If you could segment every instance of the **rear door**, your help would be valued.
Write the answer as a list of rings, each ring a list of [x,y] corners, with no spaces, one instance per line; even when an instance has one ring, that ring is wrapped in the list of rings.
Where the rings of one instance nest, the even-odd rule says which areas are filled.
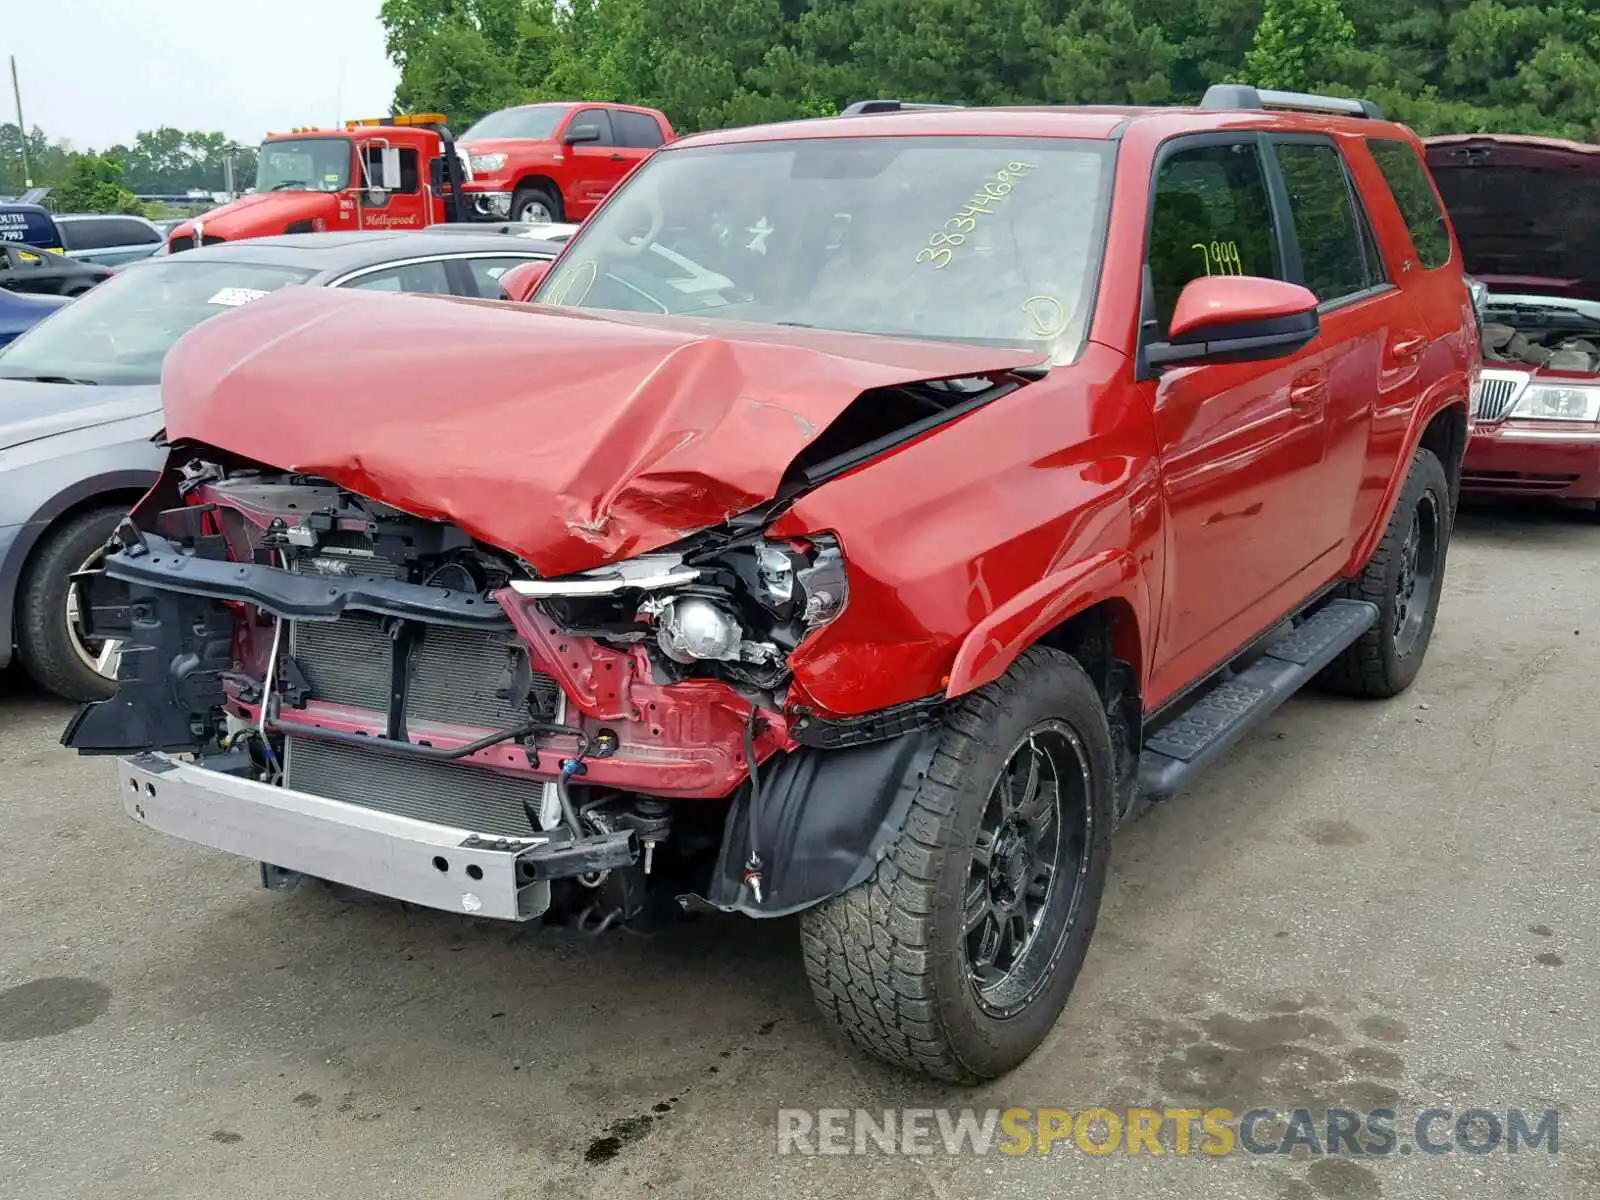
[[[626,110],[613,110],[612,115],[613,127],[620,145],[620,152],[625,158],[624,173],[630,171],[651,154],[665,142],[665,134],[658,120],[651,114]]]
[[[1290,218],[1288,277],[1310,289],[1318,298],[1321,335],[1304,360],[1305,371],[1314,376],[1325,412],[1323,453],[1319,466],[1306,480],[1301,511],[1304,535],[1321,556],[1320,575],[1330,579],[1341,567],[1351,540],[1351,523],[1361,489],[1375,410],[1393,402],[1415,375],[1415,358],[1405,362],[1390,356],[1391,345],[1414,345],[1423,333],[1413,307],[1391,281],[1376,246],[1368,213],[1353,183],[1345,156],[1332,138],[1320,135],[1277,135],[1270,138],[1270,163]]]
[[[1315,341],[1298,354],[1269,361],[1170,368],[1150,382],[1167,517],[1167,564],[1151,694],[1164,694],[1200,677],[1305,599],[1307,570],[1326,553],[1325,536],[1307,537],[1305,521],[1326,440],[1327,395]],[[1158,157],[1146,257],[1152,304],[1144,335],[1149,342],[1163,339],[1181,288],[1195,278],[1218,273],[1288,279],[1292,244],[1275,199],[1265,139],[1254,132],[1180,138],[1166,144]]]

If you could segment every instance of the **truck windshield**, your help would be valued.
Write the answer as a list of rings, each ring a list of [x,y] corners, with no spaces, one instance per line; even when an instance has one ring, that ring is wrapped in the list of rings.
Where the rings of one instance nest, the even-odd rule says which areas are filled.
[[[507,138],[528,139],[547,139],[553,136],[556,129],[572,106],[564,104],[542,104],[504,109],[490,114],[468,128],[458,140],[464,142],[474,140]]]
[[[112,277],[28,330],[0,352],[0,378],[56,379],[93,384],[157,384],[164,355],[182,334],[209,317],[224,313],[289,284],[304,282],[314,273],[308,270],[228,261],[198,261],[184,255],[140,262]]]
[[[333,192],[347,188],[350,177],[351,144],[348,138],[319,137],[267,141],[261,145],[255,188],[259,192],[296,190]]]
[[[955,137],[874,137],[775,141],[659,152],[582,228],[535,298],[543,303],[800,326],[930,339],[1039,347],[1059,363],[1074,359],[1086,336],[1109,206],[1114,149],[1107,143],[1080,140]]]

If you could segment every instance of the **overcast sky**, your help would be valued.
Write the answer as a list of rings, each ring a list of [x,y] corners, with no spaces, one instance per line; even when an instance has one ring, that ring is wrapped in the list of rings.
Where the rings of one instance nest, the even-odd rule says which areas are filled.
[[[136,132],[168,125],[187,130],[220,131],[251,145],[269,131],[388,113],[397,75],[385,56],[376,0],[0,0],[0,121],[16,120],[6,56],[16,55],[25,122],[82,150],[130,141]]]

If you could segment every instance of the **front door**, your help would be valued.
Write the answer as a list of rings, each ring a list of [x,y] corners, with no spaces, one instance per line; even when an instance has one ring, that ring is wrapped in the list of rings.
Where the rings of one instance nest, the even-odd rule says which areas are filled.
[[[567,213],[569,219],[582,220],[608,195],[632,164],[620,145],[608,110],[600,108],[581,109],[573,115],[568,126],[569,130],[590,126],[598,131],[599,139],[571,144],[564,148],[572,163],[572,173],[576,185],[570,198]]]
[[[1328,551],[1306,518],[1321,502],[1314,487],[1325,449],[1328,382],[1318,340],[1296,355],[1266,361],[1169,369],[1146,386],[1151,388],[1166,510],[1167,562],[1151,695],[1160,695],[1203,674],[1305,597],[1294,594],[1309,566]],[[1147,259],[1154,307],[1146,337],[1161,340],[1182,287],[1195,278],[1219,273],[1290,279],[1290,243],[1276,221],[1263,145],[1255,133],[1185,139],[1169,145],[1158,164]]]
[[[432,223],[432,197],[425,187],[421,169],[421,156],[416,148],[408,146],[392,146],[386,141],[379,139],[358,146],[362,190],[357,195],[360,227],[364,229],[419,229]]]

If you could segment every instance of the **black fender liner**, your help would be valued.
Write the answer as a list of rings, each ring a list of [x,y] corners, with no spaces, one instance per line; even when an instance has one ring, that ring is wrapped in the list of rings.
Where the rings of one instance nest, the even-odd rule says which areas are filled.
[[[783,917],[800,912],[868,880],[903,823],[913,797],[932,759],[939,731],[925,727],[868,745],[830,750],[805,747],[769,761],[760,771],[758,847],[762,864],[761,903],[745,883],[745,866],[752,848],[750,833],[751,789],[748,782],[738,791],[726,819],[721,847],[706,896],[688,895],[678,897],[686,910],[734,912],[757,918]]]

